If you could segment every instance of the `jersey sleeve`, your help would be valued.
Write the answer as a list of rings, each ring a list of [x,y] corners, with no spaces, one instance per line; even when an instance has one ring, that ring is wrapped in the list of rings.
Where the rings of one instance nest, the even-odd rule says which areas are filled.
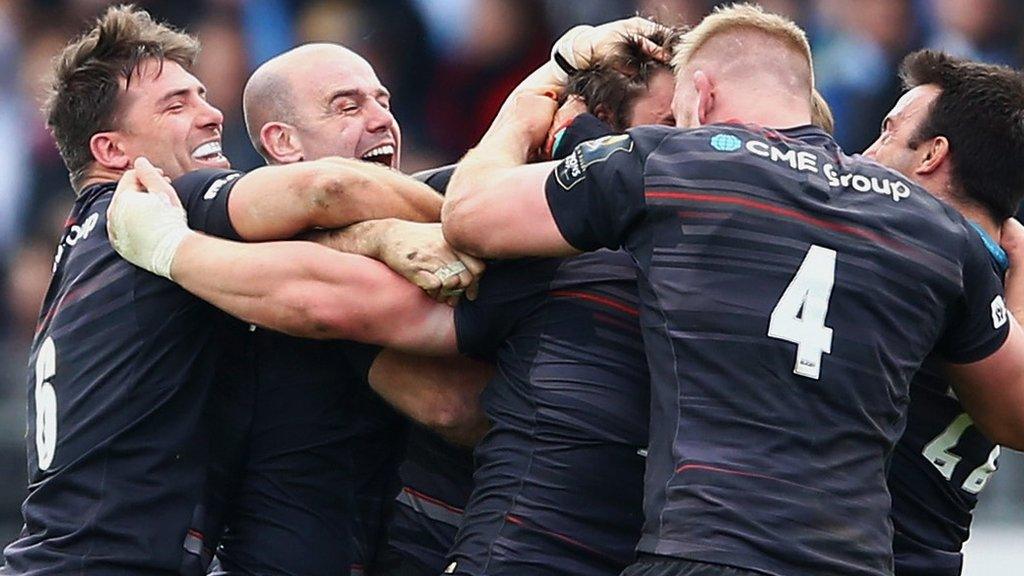
[[[592,114],[585,113],[576,116],[560,135],[552,152],[553,159],[563,159],[577,147],[584,142],[610,135],[614,133],[613,128]]]
[[[643,188],[643,163],[630,134],[608,136],[583,143],[557,165],[546,182],[546,195],[548,204],[560,233],[569,244],[582,251],[591,251],[603,247],[614,249],[621,247],[634,224],[641,219],[646,209]]]
[[[212,235],[233,240],[242,240],[231,223],[228,211],[228,199],[234,185],[244,173],[236,171],[215,169],[203,169],[185,174],[171,183],[177,192],[187,213],[189,228]]]
[[[425,183],[438,193],[445,194],[448,185],[457,165],[453,164],[432,169],[426,170],[413,174],[413,178]]]
[[[354,373],[363,381],[367,381],[369,371],[377,357],[383,349],[379,346],[355,342],[346,341],[340,345],[341,352],[353,369]]]
[[[994,269],[989,255],[981,240],[975,234],[971,234],[963,269],[963,290],[952,311],[950,320],[936,350],[946,360],[955,363],[968,363],[982,360],[996,351],[1002,346],[1009,334],[1009,314],[1004,301],[1002,281]]]

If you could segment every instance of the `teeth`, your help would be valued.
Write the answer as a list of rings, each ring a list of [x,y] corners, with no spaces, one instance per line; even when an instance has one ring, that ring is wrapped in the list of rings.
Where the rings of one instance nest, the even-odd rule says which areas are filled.
[[[196,159],[200,159],[220,154],[221,152],[221,143],[218,141],[212,141],[199,146],[192,152],[192,157]]]
[[[365,159],[372,158],[377,156],[390,155],[394,154],[394,145],[383,145],[370,150],[361,158]]]

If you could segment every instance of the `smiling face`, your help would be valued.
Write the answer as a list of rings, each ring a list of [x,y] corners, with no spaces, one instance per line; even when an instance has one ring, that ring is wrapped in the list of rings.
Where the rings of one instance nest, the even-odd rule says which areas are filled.
[[[230,163],[221,152],[222,113],[206,101],[205,87],[192,75],[174,61],[164,61],[162,67],[158,61],[153,59],[142,62],[122,96],[119,111],[119,129],[108,134],[122,148],[125,165],[121,169],[128,169],[137,156],[145,156],[155,165],[163,169],[165,175],[173,179],[188,172],[202,168],[230,168]]]
[[[401,137],[399,127],[390,110],[390,94],[381,83],[369,63],[351,51],[338,46],[327,46],[310,55],[306,65],[288,71],[295,103],[294,129],[302,148],[302,159],[310,160],[331,156],[363,159],[395,168],[399,166]]]

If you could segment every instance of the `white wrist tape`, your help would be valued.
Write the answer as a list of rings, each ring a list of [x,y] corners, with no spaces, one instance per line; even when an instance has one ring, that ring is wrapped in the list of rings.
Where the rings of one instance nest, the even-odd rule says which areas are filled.
[[[182,241],[193,232],[188,228],[186,214],[180,206],[173,206],[160,195],[130,191],[121,193],[111,205],[108,211],[108,233],[112,246],[126,260],[152,273],[171,279],[171,267],[176,253]]]
[[[558,39],[552,47],[551,58],[557,68],[560,81],[564,82],[570,74],[581,69],[581,64],[578,60],[575,42],[580,35],[588,32],[594,28],[588,25],[579,25],[569,30]],[[572,70],[566,70],[565,65],[569,66]],[[561,78],[564,72],[565,78]]]

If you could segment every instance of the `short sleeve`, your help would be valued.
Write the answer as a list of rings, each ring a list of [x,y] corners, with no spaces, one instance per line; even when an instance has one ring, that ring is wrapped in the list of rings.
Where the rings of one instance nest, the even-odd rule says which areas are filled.
[[[552,153],[553,159],[562,159],[570,153],[578,146],[584,142],[603,137],[614,133],[613,128],[592,114],[585,113],[576,116],[561,134]]]
[[[989,254],[979,237],[972,233],[970,238],[963,268],[963,292],[951,311],[950,320],[935,350],[947,361],[955,363],[968,363],[982,360],[996,351],[1002,346],[1009,334],[1009,314],[1004,301],[1002,281],[994,268]]]
[[[185,174],[172,182],[173,187],[177,191],[186,211],[190,228],[212,235],[233,240],[242,240],[231,223],[228,211],[228,199],[235,183],[242,177],[243,172],[215,169],[203,169]]]
[[[418,180],[425,183],[435,191],[441,194],[445,194],[448,185],[455,170],[456,165],[449,165],[414,173],[413,177]]]
[[[643,217],[645,206],[643,190],[643,163],[630,134],[608,136],[581,144],[568,156],[558,164],[547,180],[546,193],[548,204],[557,226],[563,237],[571,246],[583,251],[591,251],[602,247],[616,249],[622,246],[635,223]]]
[[[533,309],[541,303],[549,288],[550,280],[559,263],[560,259],[521,259],[489,263],[488,271],[482,277],[477,298],[473,300],[462,298],[455,309],[455,323],[457,343],[460,353],[470,356],[492,361],[498,349],[522,318],[527,317]]]
[[[383,349],[379,346],[347,341],[341,344],[341,350],[348,362],[352,367],[356,375],[358,375],[361,381],[367,381],[369,371],[377,357]]]

